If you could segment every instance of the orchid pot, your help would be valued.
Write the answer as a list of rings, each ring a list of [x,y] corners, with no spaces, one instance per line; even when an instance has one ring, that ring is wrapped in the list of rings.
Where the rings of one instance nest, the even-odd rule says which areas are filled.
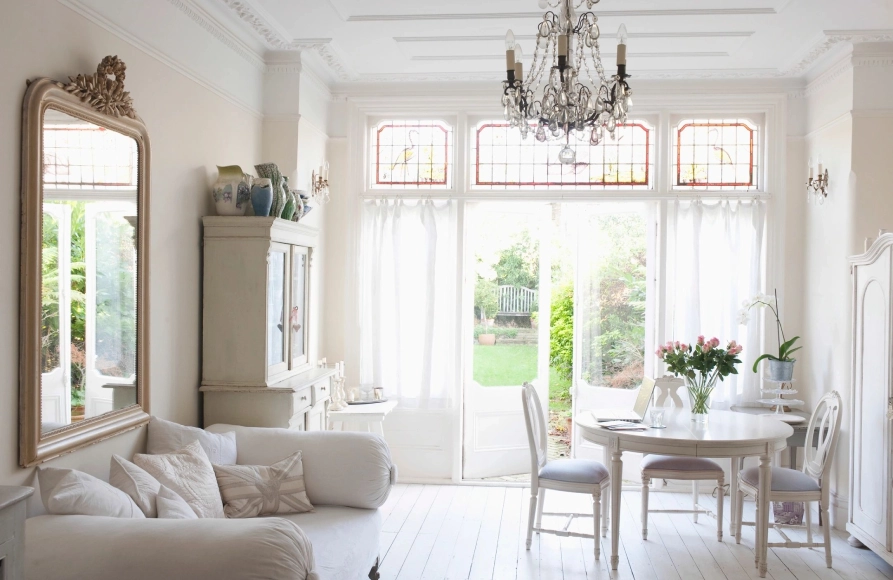
[[[768,360],[769,372],[769,377],[772,381],[785,382],[791,382],[793,377],[794,364],[794,360],[785,361],[781,360],[773,360]]]

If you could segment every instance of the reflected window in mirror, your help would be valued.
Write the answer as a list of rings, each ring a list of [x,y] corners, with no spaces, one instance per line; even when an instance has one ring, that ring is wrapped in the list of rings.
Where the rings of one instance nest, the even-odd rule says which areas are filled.
[[[50,108],[44,114],[42,164],[43,218],[41,265],[41,429],[43,433],[137,403],[135,386],[137,341],[136,314],[137,265],[136,232],[138,173],[138,149],[135,139]]]

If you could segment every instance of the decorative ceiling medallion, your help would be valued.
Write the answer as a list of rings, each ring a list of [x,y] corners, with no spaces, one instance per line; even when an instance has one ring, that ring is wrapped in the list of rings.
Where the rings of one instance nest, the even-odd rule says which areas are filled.
[[[101,113],[116,117],[126,116],[133,119],[137,118],[129,92],[124,90],[124,83],[126,67],[125,63],[116,56],[106,56],[97,67],[97,71],[91,75],[77,75],[77,77],[69,77],[70,83],[56,83],[62,88]]]

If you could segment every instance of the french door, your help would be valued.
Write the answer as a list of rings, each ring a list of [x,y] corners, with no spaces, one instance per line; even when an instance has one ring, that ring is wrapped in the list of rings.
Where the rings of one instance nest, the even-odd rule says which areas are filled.
[[[643,376],[653,376],[653,358],[647,345],[654,345],[656,281],[656,203],[623,202],[584,204],[577,208],[577,262],[574,299],[574,358],[572,415],[593,408],[633,408]],[[572,451],[574,456],[602,460],[603,449],[584,441],[578,432],[573,432]],[[638,469],[630,461],[630,469]]]
[[[540,203],[495,202],[469,205],[466,213],[465,298],[466,309],[465,354],[463,413],[463,479],[472,479],[530,473],[530,455],[521,400],[521,385],[527,381],[535,385],[544,409],[548,410],[549,372],[549,323],[551,280],[551,244],[552,234],[551,205]]]

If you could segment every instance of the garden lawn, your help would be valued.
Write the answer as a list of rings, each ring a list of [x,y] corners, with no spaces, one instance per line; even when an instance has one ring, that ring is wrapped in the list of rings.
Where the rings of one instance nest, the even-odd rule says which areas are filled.
[[[474,356],[473,379],[483,386],[521,386],[524,382],[534,379],[537,373],[537,346],[519,344],[484,346],[475,344],[473,358]],[[549,378],[550,390],[550,408],[554,411],[569,411],[571,404],[569,392],[570,380],[559,376],[555,369],[550,368]]]

